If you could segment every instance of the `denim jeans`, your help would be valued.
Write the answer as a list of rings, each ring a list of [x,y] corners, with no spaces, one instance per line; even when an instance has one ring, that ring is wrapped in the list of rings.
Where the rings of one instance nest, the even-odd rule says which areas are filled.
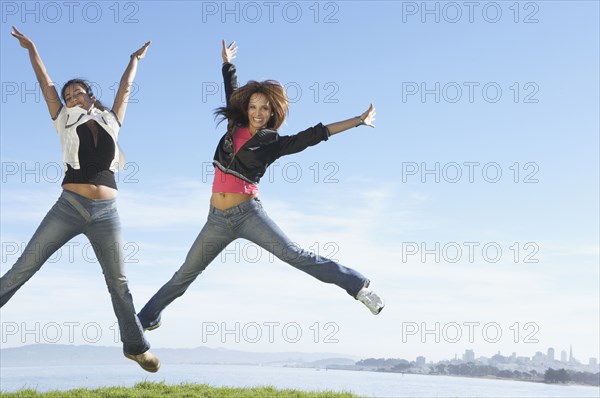
[[[92,200],[64,189],[61,196],[44,218],[20,257],[10,270],[0,278],[0,307],[4,306],[22,285],[27,282],[41,267],[48,258],[71,239],[82,233],[88,238],[100,263],[111,298],[114,311],[118,320],[124,352],[137,355],[147,351],[150,347],[144,336],[139,320],[136,315],[131,295],[125,274],[123,244],[120,220],[116,206],[116,199],[104,200]]]
[[[323,282],[335,284],[346,290],[354,298],[363,286],[368,286],[369,280],[356,271],[339,264],[331,260],[302,249],[292,242],[269,217],[264,210],[259,199],[254,198],[225,210],[218,210],[211,205],[207,222],[193,244],[182,266],[164,286],[155,294],[138,314],[140,321],[145,328],[157,325],[160,321],[161,312],[172,302],[183,294],[194,280],[227,245],[238,238],[243,238],[255,243],[285,262]]]

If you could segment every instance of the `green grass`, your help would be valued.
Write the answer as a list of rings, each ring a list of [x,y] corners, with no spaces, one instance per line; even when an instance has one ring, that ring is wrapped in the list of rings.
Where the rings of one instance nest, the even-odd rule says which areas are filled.
[[[278,390],[272,387],[239,388],[219,387],[212,387],[207,385],[193,384],[168,385],[164,383],[142,382],[130,388],[124,387],[111,387],[92,390],[86,389],[78,389],[66,391],[58,391],[40,392],[30,389],[26,389],[11,393],[0,392],[0,398],[31,398],[35,397],[54,398],[159,398],[167,397],[182,398],[200,397],[205,398],[269,398],[273,397],[280,398],[355,398],[359,396],[345,392],[304,392],[296,390]]]

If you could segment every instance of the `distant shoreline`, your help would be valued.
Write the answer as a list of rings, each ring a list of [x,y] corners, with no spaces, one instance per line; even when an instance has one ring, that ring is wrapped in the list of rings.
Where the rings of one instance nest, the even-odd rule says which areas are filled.
[[[524,382],[549,385],[564,386],[582,386],[586,387],[599,388],[600,385],[593,385],[589,384],[572,382],[572,381],[565,383],[549,383],[543,380],[532,380],[500,377],[492,375],[480,376],[474,376],[450,374],[444,375],[446,374],[421,373],[417,372],[399,372],[383,370],[357,369],[342,369],[332,368],[331,370],[363,371],[381,373],[404,374],[428,376],[438,376],[462,378],[477,379],[484,379],[504,381],[509,381]]]

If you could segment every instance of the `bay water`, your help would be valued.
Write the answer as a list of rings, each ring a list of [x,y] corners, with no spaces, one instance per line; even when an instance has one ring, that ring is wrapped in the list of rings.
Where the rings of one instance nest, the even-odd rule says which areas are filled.
[[[191,383],[235,387],[273,386],[279,389],[296,389],[306,391],[349,391],[364,397],[495,397],[508,397],[512,398],[539,397],[579,398],[600,396],[600,388],[595,387],[568,385],[552,385],[541,383],[458,377],[341,370],[335,370],[245,365],[171,364],[163,364],[159,372],[155,374],[147,373],[131,364],[124,363],[119,365],[28,367],[0,367],[0,390],[4,392],[12,392],[27,388],[43,391],[83,388],[91,389],[112,386],[132,386],[139,382],[148,381],[172,384]]]

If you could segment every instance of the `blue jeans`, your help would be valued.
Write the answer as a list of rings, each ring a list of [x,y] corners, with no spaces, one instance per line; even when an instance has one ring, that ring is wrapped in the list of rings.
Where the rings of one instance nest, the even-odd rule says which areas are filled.
[[[82,233],[88,238],[100,263],[111,298],[114,311],[118,320],[124,352],[135,355],[145,352],[150,347],[144,336],[139,320],[136,315],[131,294],[128,287],[125,271],[120,219],[116,207],[116,199],[104,200],[92,200],[64,189],[61,196],[44,218],[20,257],[10,270],[0,278],[0,307],[4,306],[22,285],[27,282],[41,267],[50,256],[74,237]]]
[[[145,328],[157,325],[160,321],[161,312],[178,297],[182,296],[190,285],[206,268],[213,259],[230,243],[238,238],[243,238],[255,243],[285,262],[323,282],[335,284],[346,290],[352,297],[356,297],[359,290],[369,284],[369,280],[356,271],[328,259],[303,250],[291,241],[269,217],[264,210],[259,199],[254,198],[225,210],[218,210],[211,205],[207,222],[193,244],[182,266],[164,286],[151,298],[138,315],[141,323]]]

